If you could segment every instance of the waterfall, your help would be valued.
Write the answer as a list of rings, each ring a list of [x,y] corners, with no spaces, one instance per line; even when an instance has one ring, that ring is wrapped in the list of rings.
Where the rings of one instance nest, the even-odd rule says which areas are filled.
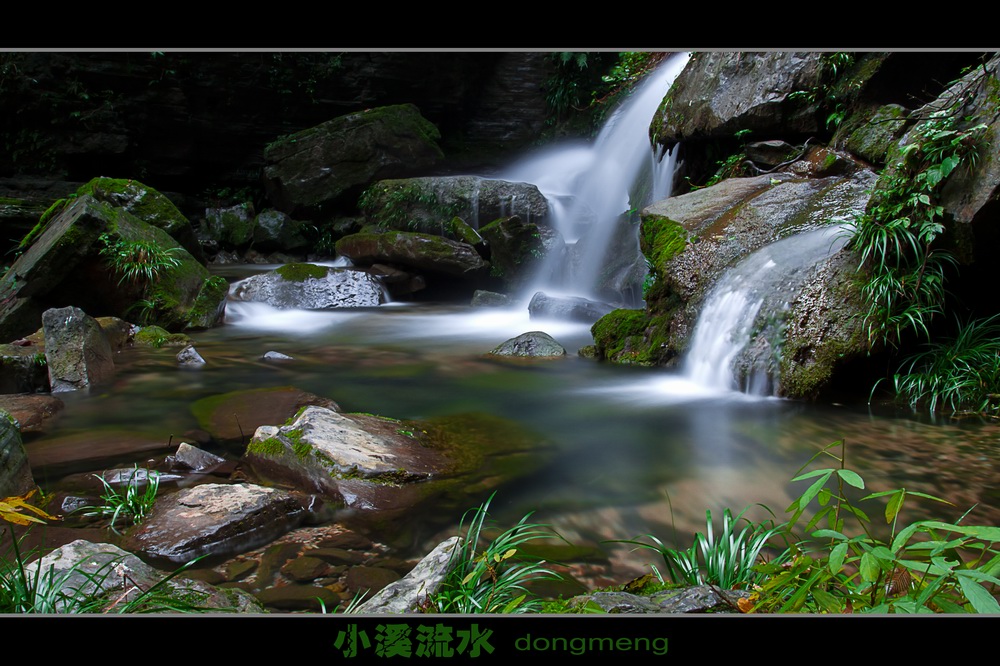
[[[770,394],[775,383],[783,317],[813,266],[838,251],[847,242],[842,226],[835,225],[795,234],[759,249],[728,270],[706,299],[695,327],[690,348],[683,367],[685,377],[696,384],[715,390],[736,390],[759,395]],[[767,358],[758,358],[748,362],[749,370],[740,374],[735,369],[738,358],[753,340],[768,350]],[[741,384],[739,374],[744,376]]]
[[[542,266],[533,289],[541,288],[594,297],[608,258],[606,254],[621,217],[632,207],[637,209],[651,202],[651,196],[662,198],[668,197],[674,157],[655,153],[651,148],[648,133],[650,122],[671,84],[687,62],[689,55],[681,52],[670,57],[643,80],[626,101],[616,109],[608,119],[593,144],[569,143],[537,153],[508,168],[499,177],[505,180],[534,183],[549,202],[551,224],[571,247],[565,255],[552,258],[559,266]],[[634,245],[632,261],[640,261],[637,241]],[[620,263],[624,260],[619,256],[613,259]],[[637,223],[632,233],[637,236]]]

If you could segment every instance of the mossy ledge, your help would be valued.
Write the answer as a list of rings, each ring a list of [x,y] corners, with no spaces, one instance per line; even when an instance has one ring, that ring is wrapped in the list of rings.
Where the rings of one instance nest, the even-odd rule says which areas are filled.
[[[317,265],[306,263],[290,263],[277,268],[275,272],[284,280],[292,282],[303,282],[308,279],[323,279],[328,273],[328,269]]]

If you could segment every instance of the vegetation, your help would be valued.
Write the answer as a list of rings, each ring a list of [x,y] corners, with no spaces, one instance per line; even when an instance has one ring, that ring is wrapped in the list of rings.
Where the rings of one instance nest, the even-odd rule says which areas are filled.
[[[520,549],[526,543],[555,536],[545,525],[527,522],[531,514],[527,514],[514,526],[502,532],[487,543],[484,531],[487,525],[489,507],[494,494],[481,506],[464,514],[462,523],[465,533],[453,554],[453,566],[447,578],[439,590],[430,600],[431,608],[439,613],[516,613],[539,612],[541,600],[531,599],[525,585],[531,581],[542,580],[560,580],[561,576],[544,566],[544,561],[530,561]]]
[[[106,258],[111,269],[120,276],[119,284],[128,284],[145,289],[159,278],[163,272],[180,265],[180,261],[175,255],[179,252],[178,248],[163,248],[153,241],[139,240],[127,240],[120,238],[115,238],[108,234],[102,234],[100,238],[103,245],[101,255]]]
[[[654,535],[645,536],[651,543],[635,540],[621,541],[658,552],[663,559],[666,573],[673,583],[692,585],[711,584],[726,589],[734,589],[755,585],[763,580],[764,576],[757,568],[765,548],[772,539],[782,534],[784,527],[771,520],[756,523],[743,516],[752,507],[746,507],[736,517],[727,507],[723,513],[722,529],[716,538],[711,512],[706,510],[706,533],[695,533],[693,545],[687,551],[670,548]],[[785,561],[788,549],[774,561]],[[737,531],[741,523],[745,523],[744,529]]]
[[[110,528],[118,534],[115,524],[120,519],[137,525],[150,513],[155,502],[159,487],[159,476],[157,472],[145,468],[140,476],[137,464],[126,481],[122,490],[117,489],[101,475],[93,475],[103,484],[104,492],[100,498],[103,502],[101,505],[85,507],[81,512],[87,516],[110,517]]]
[[[956,323],[958,331],[955,337],[943,341],[926,343],[923,350],[909,357],[894,377],[894,386],[897,394],[913,408],[923,405],[933,414],[940,408],[954,413],[971,413],[996,416],[1000,415],[1000,314],[989,318]]]
[[[839,465],[797,475],[792,481],[813,480],[810,485],[786,510],[793,514],[785,529],[790,537],[814,500],[820,507],[805,524],[806,537],[792,542],[790,561],[759,566],[759,571],[769,578],[756,590],[742,609],[753,612],[870,613],[998,613],[1000,606],[994,596],[1000,573],[1000,528],[920,519],[904,526],[900,513],[908,499],[944,502],[941,498],[903,488],[869,494],[853,502],[847,489],[864,490],[864,479],[845,466],[845,442],[837,441],[825,447],[806,463],[825,455],[833,458]],[[884,514],[889,536],[880,537],[859,502],[886,500]],[[848,521],[857,526],[854,530],[847,530]]]

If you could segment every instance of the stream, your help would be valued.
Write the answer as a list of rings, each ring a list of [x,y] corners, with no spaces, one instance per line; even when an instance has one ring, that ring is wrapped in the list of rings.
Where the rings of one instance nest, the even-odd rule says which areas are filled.
[[[438,304],[391,304],[369,309],[317,312],[272,309],[264,304],[229,303],[226,324],[191,336],[207,364],[198,368],[177,367],[174,348],[125,350],[120,354],[116,382],[89,395],[73,392],[61,395],[67,406],[47,438],[78,432],[129,432],[176,446],[184,433],[199,428],[190,404],[202,398],[243,388],[292,386],[335,400],[344,412],[368,412],[405,420],[477,412],[509,419],[535,433],[555,449],[540,468],[526,475],[500,479],[491,511],[500,524],[515,522],[526,513],[552,526],[571,543],[599,548],[608,558],[600,580],[623,582],[648,571],[649,554],[607,541],[651,534],[686,547],[689,534],[704,529],[706,508],[716,515],[759,502],[779,516],[807,483],[790,483],[797,470],[825,445],[845,438],[848,466],[862,474],[872,492],[903,486],[949,499],[955,506],[931,503],[907,505],[908,516],[956,520],[977,502],[969,524],[997,524],[1000,519],[995,442],[1000,434],[997,424],[972,421],[929,423],[915,415],[869,409],[867,405],[823,405],[757,396],[698,384],[682,372],[602,364],[576,356],[577,349],[592,342],[588,325],[527,318],[526,308],[484,309]],[[420,509],[411,519],[416,536],[404,556],[419,556],[455,527],[463,512],[488,498],[472,490]],[[529,330],[546,330],[568,350],[568,357],[554,361],[511,364],[485,358],[483,354],[508,338]],[[118,460],[121,466],[142,465],[151,455],[141,452]],[[294,358],[281,364],[260,360],[266,351],[278,351]],[[373,523],[371,537],[393,541]],[[38,479],[48,490],[58,486],[55,477]],[[751,514],[763,519],[769,515],[759,506]],[[229,458],[239,457],[239,451],[216,451]],[[868,511],[877,521],[880,508]]]

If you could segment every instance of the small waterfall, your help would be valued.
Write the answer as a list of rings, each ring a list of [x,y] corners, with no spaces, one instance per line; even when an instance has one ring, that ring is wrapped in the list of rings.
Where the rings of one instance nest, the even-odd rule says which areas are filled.
[[[696,384],[715,390],[739,390],[758,395],[767,395],[773,392],[784,314],[801,287],[811,268],[840,249],[847,240],[840,225],[798,233],[757,250],[728,271],[713,289],[704,304],[693,334],[691,345],[683,366],[685,377]],[[756,358],[748,372],[738,373],[733,367],[752,339],[769,351],[765,359]],[[741,386],[738,377],[739,373],[746,375]]]
[[[653,154],[648,135],[650,121],[670,86],[689,58],[687,53],[672,55],[643,81],[626,101],[610,116],[593,144],[569,143],[540,152],[512,166],[499,176],[504,180],[528,182],[536,185],[549,202],[552,225],[572,247],[555,271],[551,266],[543,267],[533,288],[542,288],[593,297],[601,277],[610,241],[622,216],[631,206],[638,208],[651,202],[650,196],[664,197],[669,195],[673,157]],[[645,193],[641,201],[633,200],[637,193]],[[652,179],[658,182],[642,183],[642,179]],[[634,250],[638,261],[638,243]]]

